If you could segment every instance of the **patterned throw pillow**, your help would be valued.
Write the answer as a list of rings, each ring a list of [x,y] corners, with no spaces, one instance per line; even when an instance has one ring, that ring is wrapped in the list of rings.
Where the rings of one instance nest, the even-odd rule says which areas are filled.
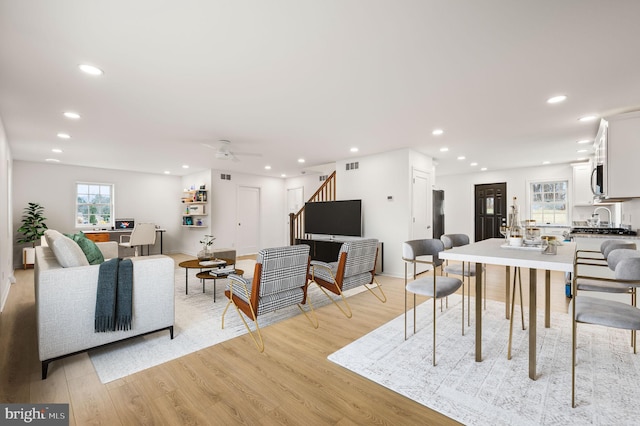
[[[85,234],[81,230],[76,234],[64,234],[76,242],[82,250],[86,257],[90,265],[100,264],[104,262],[104,257],[102,253],[95,243],[91,240],[87,238]]]

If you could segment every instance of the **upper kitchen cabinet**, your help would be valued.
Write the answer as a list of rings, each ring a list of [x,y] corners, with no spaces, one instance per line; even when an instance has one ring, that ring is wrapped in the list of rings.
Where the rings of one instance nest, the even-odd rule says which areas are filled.
[[[589,162],[577,163],[572,164],[573,171],[572,190],[572,202],[574,206],[592,206],[594,202],[594,195],[591,186],[591,181],[593,168],[592,161],[587,161]]]
[[[601,186],[602,198],[608,200],[640,197],[640,186],[638,182],[640,178],[640,169],[638,162],[637,150],[640,145],[640,111],[616,115],[602,120],[595,143],[596,154],[595,173],[595,185]]]

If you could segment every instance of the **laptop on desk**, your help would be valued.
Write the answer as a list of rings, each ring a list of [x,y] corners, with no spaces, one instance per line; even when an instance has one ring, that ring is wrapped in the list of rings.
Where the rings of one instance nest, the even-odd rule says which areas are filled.
[[[135,223],[134,219],[124,218],[126,219],[116,219],[115,222],[115,229],[118,230],[131,230],[135,227]]]

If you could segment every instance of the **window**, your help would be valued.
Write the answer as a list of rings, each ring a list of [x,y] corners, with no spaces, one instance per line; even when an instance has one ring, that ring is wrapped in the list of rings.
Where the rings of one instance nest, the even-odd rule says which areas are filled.
[[[113,214],[114,209],[113,200],[113,184],[83,183],[77,183],[76,186],[76,227],[107,226],[113,226]]]
[[[532,182],[530,185],[530,218],[540,224],[569,224],[568,199],[567,193],[568,189],[568,181],[549,181],[547,182]]]

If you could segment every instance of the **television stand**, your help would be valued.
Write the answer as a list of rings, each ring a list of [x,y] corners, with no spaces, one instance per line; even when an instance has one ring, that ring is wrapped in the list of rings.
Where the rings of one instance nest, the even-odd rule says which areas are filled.
[[[310,246],[310,255],[312,260],[316,260],[328,263],[335,262],[338,260],[338,255],[341,247],[344,242],[354,240],[340,240],[339,238],[331,237],[332,238],[316,239],[295,239],[295,245],[304,244]],[[379,274],[383,272],[383,242],[378,242],[378,256],[376,264],[376,274]]]

